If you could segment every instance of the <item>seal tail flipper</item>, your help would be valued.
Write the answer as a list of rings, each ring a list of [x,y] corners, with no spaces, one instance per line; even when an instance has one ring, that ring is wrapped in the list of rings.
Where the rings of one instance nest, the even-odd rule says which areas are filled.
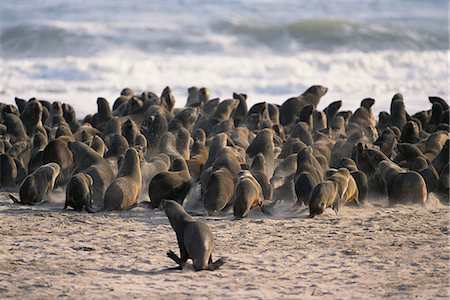
[[[206,269],[210,271],[213,271],[218,269],[225,263],[225,259],[223,258],[221,258],[212,263],[208,264],[208,265]]]
[[[341,197],[340,199],[339,197],[335,199],[332,205],[332,208],[335,212],[337,216],[339,211],[339,210],[342,204]]]
[[[89,206],[85,206],[87,212],[90,213],[97,213],[101,211],[103,210],[101,209],[94,209],[94,208]]]
[[[22,202],[16,198],[16,197],[11,194],[9,194],[10,199],[14,202],[14,203],[19,204]]]
[[[176,269],[183,269],[185,262],[183,262],[181,258],[180,258],[171,250],[170,250],[165,254],[174,261],[180,266],[175,268]]]
[[[263,214],[270,216],[273,216],[273,214],[269,209],[269,207],[265,205],[261,205],[260,207]]]

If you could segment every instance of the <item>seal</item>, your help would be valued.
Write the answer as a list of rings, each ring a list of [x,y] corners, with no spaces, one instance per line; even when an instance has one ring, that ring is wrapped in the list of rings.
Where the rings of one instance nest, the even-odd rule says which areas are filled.
[[[31,173],[35,170],[40,166],[42,165],[42,157],[43,151],[48,143],[48,141],[47,136],[39,132],[34,136],[33,141],[33,147],[31,151],[29,163],[28,161],[28,172]]]
[[[126,139],[123,135],[119,134],[113,134],[108,137],[107,142],[108,140],[108,150],[103,157],[108,158],[117,158],[125,154],[127,150],[129,147],[128,143]]]
[[[5,191],[6,190],[11,190],[16,188],[17,169],[16,164],[14,160],[14,158],[7,154],[1,154],[0,157],[0,166],[1,164],[0,173],[0,186],[1,190]]]
[[[85,173],[77,173],[70,179],[66,188],[66,197],[65,201],[64,210],[71,206],[75,211],[80,211],[84,208],[89,212],[94,212],[92,205],[92,196],[93,180],[91,176]]]
[[[261,186],[263,194],[265,200],[272,200],[273,193],[273,189],[269,178],[266,174],[265,169],[265,165],[266,165],[264,157],[261,153],[258,153],[254,158],[251,166],[250,171],[253,176]]]
[[[279,110],[280,114],[280,124],[284,126],[289,125],[293,123],[299,111],[306,105],[310,104],[317,107],[321,97],[327,94],[328,88],[318,85],[314,85],[309,88],[301,95],[297,97],[293,97],[286,100],[281,106]]]
[[[104,199],[104,209],[109,210],[124,210],[136,205],[142,188],[142,177],[140,167],[140,161],[138,153],[135,148],[129,148],[122,160],[116,177],[106,191]]]
[[[312,150],[309,148],[305,148],[297,153],[297,168],[294,181],[295,183],[295,190],[298,200],[296,204],[299,205],[303,202],[306,206],[308,204],[310,199],[310,195],[315,186],[322,181],[324,176],[324,172],[320,164],[317,160],[312,154]]]
[[[70,175],[72,171],[74,160],[73,155],[68,146],[68,140],[63,136],[49,142],[43,151],[42,156],[42,163],[45,164],[52,162],[57,163],[61,168],[61,172],[57,180],[57,186],[62,186],[66,184],[70,178]]]
[[[172,227],[176,234],[179,248],[180,250],[180,258],[171,250],[167,251],[167,256],[173,260],[179,265],[176,269],[182,270],[188,259],[192,259],[193,265],[195,271],[208,270],[212,271],[217,269],[226,262],[222,259],[213,262],[212,257],[212,253],[214,249],[214,241],[212,233],[210,229],[206,223],[196,220],[188,214],[180,204],[172,200],[163,200],[162,205]]]
[[[13,195],[9,195],[14,203],[25,204],[31,205],[39,203],[43,201],[45,197],[49,196],[55,185],[55,181],[60,172],[60,168],[58,164],[54,163],[49,163],[42,166],[37,169],[32,173],[25,178],[20,187],[19,192],[20,200],[16,199]]]
[[[273,133],[272,129],[266,128],[260,131],[260,132],[253,141],[247,149],[246,152],[249,158],[254,158],[258,153],[262,153],[264,157],[265,161],[267,165],[265,169],[267,177],[271,178],[274,170],[275,165],[274,158],[274,152]]]
[[[379,146],[381,151],[388,157],[391,157],[394,149],[397,144],[397,139],[395,134],[392,129],[388,128],[387,127],[373,144]]]
[[[175,104],[175,98],[173,95],[171,88],[168,86],[166,86],[162,92],[161,96],[160,98],[163,105],[169,112],[172,112]]]
[[[387,188],[390,205],[398,203],[413,203],[424,204],[427,199],[427,189],[425,181],[421,175],[414,171],[407,171],[389,160],[383,160],[377,165],[376,171],[378,175],[384,182]]]
[[[338,112],[342,105],[342,100],[338,100],[329,104],[324,110],[325,116],[326,114],[327,128],[331,128],[331,125],[338,113]]]
[[[358,189],[355,181],[346,168],[341,168],[338,170],[329,169],[329,177],[324,181],[320,183],[312,190],[309,204],[310,212],[310,218],[322,214],[327,207],[332,207],[335,212],[337,213],[341,205],[344,205],[352,201],[356,201],[359,205],[358,199],[359,199]]]
[[[6,132],[10,139],[11,144],[15,144],[17,142],[24,141],[28,141],[28,137],[26,133],[26,130],[21,120],[16,114],[10,113],[6,113],[3,117],[3,123],[7,128]]]
[[[212,172],[208,178],[204,187],[202,184],[202,189],[203,191],[202,196],[204,207],[208,214],[209,215],[213,215],[217,212],[222,211],[228,208],[232,203],[235,187],[234,178],[230,171],[226,168],[221,168]]]
[[[122,124],[122,128],[121,132],[123,136],[127,139],[127,141],[130,146],[134,146],[137,135],[140,134],[140,130],[137,124],[133,120],[129,119]]]
[[[168,130],[168,124],[167,120],[163,114],[159,113],[159,114],[149,116],[143,123],[141,128],[143,133],[147,139],[149,148],[150,148],[150,153],[154,149],[158,149],[162,135]]]
[[[69,142],[68,145],[72,153],[78,172],[83,172],[91,176],[93,180],[93,189],[92,198],[95,204],[103,207],[103,201],[106,190],[110,185],[114,178],[114,176],[109,162],[89,146],[81,142],[75,141],[77,142]]]
[[[262,189],[258,182],[248,170],[244,170],[239,173],[238,180],[236,186],[234,197],[233,213],[234,217],[239,219],[247,217],[251,209],[257,206],[262,206],[264,201],[264,197]]]
[[[297,167],[297,154],[291,154],[280,162],[276,168],[270,182],[273,188],[273,201],[288,199],[295,199],[295,192],[294,179]]]
[[[170,199],[182,204],[192,185],[192,179],[190,175],[188,167],[184,159],[178,156],[172,163],[172,171],[162,172],[153,177],[149,186],[149,190],[150,206],[154,209],[159,207],[163,199]]]

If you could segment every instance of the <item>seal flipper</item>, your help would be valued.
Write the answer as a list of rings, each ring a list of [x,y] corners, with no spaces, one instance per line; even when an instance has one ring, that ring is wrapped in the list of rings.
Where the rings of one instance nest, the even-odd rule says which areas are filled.
[[[335,211],[336,215],[338,215],[338,212],[342,203],[342,202],[341,198],[337,197],[334,201],[331,206],[334,211]]]
[[[260,207],[263,214],[270,216],[273,216],[273,213],[267,208],[269,207],[265,205],[261,205]]]
[[[211,261],[206,268],[206,270],[213,271],[218,269],[225,263],[225,259],[223,258],[221,258],[212,263],[212,257],[211,259],[210,257]]]
[[[10,199],[15,203],[17,204],[21,204],[21,201],[15,197],[13,195],[9,194]]]
[[[173,260],[180,266],[172,268],[169,269],[173,269],[182,270],[185,264],[172,250],[170,250],[166,253],[167,255],[167,256]]]

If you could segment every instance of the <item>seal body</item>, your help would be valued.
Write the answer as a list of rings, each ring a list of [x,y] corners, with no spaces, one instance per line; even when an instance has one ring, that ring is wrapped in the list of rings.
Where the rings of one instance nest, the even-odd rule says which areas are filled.
[[[240,172],[239,177],[234,194],[234,200],[233,213],[236,218],[243,218],[247,217],[251,209],[257,206],[262,206],[263,204],[264,198],[262,189],[258,182],[252,175],[249,171],[245,170]]]
[[[206,270],[214,270],[219,268],[224,262],[221,258],[215,262],[212,261],[212,254],[214,247],[214,241],[212,233],[210,229],[206,223],[196,220],[189,215],[180,204],[172,200],[162,200],[162,206],[177,237],[181,257],[176,256],[175,252],[169,251],[167,254],[169,257],[179,264],[179,269],[182,269],[188,259],[192,259],[193,265],[195,271]]]
[[[104,207],[107,210],[121,210],[129,208],[136,205],[142,188],[142,180],[139,157],[137,151],[133,148],[129,148],[126,153],[124,158],[122,160],[117,176],[105,192]]]
[[[191,177],[186,163],[183,158],[179,157],[173,161],[172,167],[172,171],[162,172],[153,177],[149,186],[149,195],[152,209],[160,206],[162,199],[168,199],[175,200],[179,203],[183,203],[184,200],[192,185]]]
[[[20,187],[19,193],[20,201],[9,195],[14,202],[22,204],[30,204],[30,205],[42,202],[47,195],[52,191],[55,185],[55,181],[58,176],[60,172],[60,166],[55,163],[49,163],[42,166],[37,169],[32,173],[25,178]]]
[[[84,208],[89,212],[93,211],[92,208],[92,192],[93,180],[91,176],[85,173],[77,173],[70,179],[66,188],[66,197],[64,209],[71,207],[76,210],[80,211]]]

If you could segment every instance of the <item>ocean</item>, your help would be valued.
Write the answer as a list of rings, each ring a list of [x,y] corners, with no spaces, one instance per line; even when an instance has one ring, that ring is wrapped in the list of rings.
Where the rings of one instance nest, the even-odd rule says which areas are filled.
[[[428,95],[440,96],[448,100],[449,74],[449,0],[399,0],[265,1],[259,0],[213,1],[197,0],[155,1],[133,0],[128,1],[6,0],[0,4],[1,83],[0,88],[0,101],[14,104],[14,97],[53,100],[71,103],[80,117],[95,112],[97,97],[105,97],[112,104],[124,87],[131,87],[135,92],[150,91],[160,94],[165,86],[170,86],[174,92],[177,107],[183,106],[187,98],[187,89],[192,86],[207,87],[213,97],[230,98],[233,92],[247,93],[249,105],[263,101],[281,103],[290,97],[300,95],[309,85],[320,84],[328,87],[330,92],[322,98],[319,108],[323,108],[332,101],[343,100],[343,109],[356,109],[364,97],[376,98],[375,111],[388,110],[392,94],[403,92],[407,110],[413,112],[429,108]]]

